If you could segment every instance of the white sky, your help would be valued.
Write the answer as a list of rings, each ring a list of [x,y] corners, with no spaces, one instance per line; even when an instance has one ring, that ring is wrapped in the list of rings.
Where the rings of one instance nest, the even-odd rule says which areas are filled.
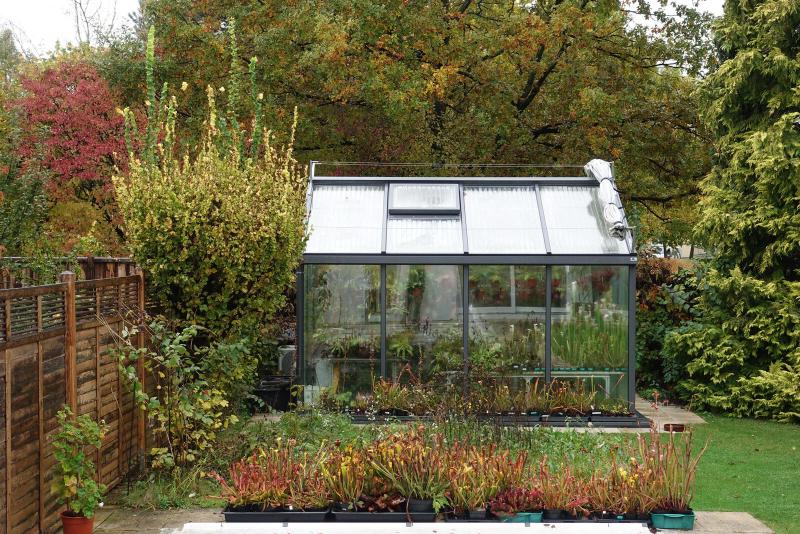
[[[57,42],[63,45],[76,42],[75,20],[72,0],[0,0],[0,27],[9,28],[13,31],[18,41],[18,46],[27,52],[42,56],[53,50]],[[139,0],[83,0],[83,4],[91,15],[95,13],[104,26],[108,27],[113,23],[114,29],[130,23],[129,14],[139,10]]]
[[[76,41],[75,22],[72,0],[0,0],[0,27],[7,27],[13,30],[18,40],[18,45],[27,52],[42,56],[53,50],[58,41],[63,45]],[[115,29],[129,23],[129,14],[139,10],[139,0],[83,0],[83,4],[88,6],[89,11],[98,15],[104,26],[109,26],[113,23]],[[723,0],[699,0],[699,7],[721,16]],[[687,4],[691,0],[681,0]]]

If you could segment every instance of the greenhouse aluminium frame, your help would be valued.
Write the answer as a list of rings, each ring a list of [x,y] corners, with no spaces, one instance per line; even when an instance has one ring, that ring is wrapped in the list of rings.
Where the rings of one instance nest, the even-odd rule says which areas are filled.
[[[544,350],[544,378],[548,383],[554,378],[552,351],[553,271],[556,266],[603,266],[625,268],[627,272],[627,400],[630,410],[635,409],[636,327],[635,313],[637,259],[634,239],[617,194],[615,202],[621,214],[624,232],[619,248],[627,252],[609,253],[554,253],[540,189],[562,186],[573,188],[598,188],[601,181],[586,165],[586,177],[537,177],[527,176],[489,177],[479,176],[461,177],[373,176],[318,176],[315,172],[318,161],[310,163],[310,183],[307,209],[311,213],[313,191],[320,186],[361,186],[382,187],[382,224],[380,230],[380,251],[370,252],[306,251],[296,274],[297,354],[297,367],[301,383],[306,385],[305,323],[306,302],[305,271],[309,266],[324,265],[372,265],[380,268],[379,306],[380,310],[380,376],[388,377],[387,354],[387,268],[394,265],[440,265],[458,266],[463,269],[461,277],[461,302],[462,354],[464,370],[468,370],[470,331],[470,266],[543,266],[545,287]],[[541,225],[543,253],[470,253],[466,215],[460,217],[463,253],[413,252],[387,252],[387,221],[391,215],[422,214],[413,209],[405,210],[401,207],[390,208],[390,187],[394,184],[448,184],[457,189],[459,210],[465,206],[465,187],[479,186],[498,187],[526,187],[535,191],[536,207]],[[426,210],[424,214],[445,215],[451,211],[445,206]],[[613,166],[609,165],[611,172],[610,182],[613,186]]]

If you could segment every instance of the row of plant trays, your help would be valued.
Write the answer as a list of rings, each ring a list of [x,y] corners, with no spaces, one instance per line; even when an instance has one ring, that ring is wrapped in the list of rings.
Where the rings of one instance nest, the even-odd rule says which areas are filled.
[[[451,512],[437,514],[430,511],[413,511],[375,512],[343,510],[332,507],[323,510],[309,511],[298,511],[282,510],[260,511],[257,506],[246,507],[225,508],[224,512],[225,522],[269,523],[324,522],[336,521],[343,522],[365,522],[420,523],[440,521],[449,522],[514,522],[537,523],[647,523],[656,528],[692,530],[694,523],[694,512],[680,514],[655,512],[651,514],[616,516],[604,513],[594,513],[587,517],[577,517],[560,510],[520,513],[510,517],[500,518],[484,510],[472,511],[464,515],[456,515]]]
[[[530,426],[550,426],[554,427],[573,426],[586,426],[590,424],[597,427],[630,428],[648,428],[651,421],[638,412],[627,415],[616,415],[593,412],[587,415],[545,414],[531,413],[489,413],[473,415],[477,420],[497,423],[505,425]],[[395,421],[406,422],[423,421],[432,419],[432,416],[425,416],[410,415],[406,412],[394,410],[372,413],[348,412],[354,424],[365,424],[391,422]]]

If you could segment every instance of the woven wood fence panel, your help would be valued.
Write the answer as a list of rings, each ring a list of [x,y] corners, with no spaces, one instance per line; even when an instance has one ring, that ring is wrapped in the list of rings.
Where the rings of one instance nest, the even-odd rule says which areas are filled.
[[[100,481],[113,487],[134,467],[145,444],[145,428],[143,416],[135,409],[131,393],[121,381],[116,362],[109,349],[117,346],[117,337],[127,314],[142,309],[144,301],[143,279],[140,274],[128,276],[76,282],[73,274],[67,274],[59,284],[0,290],[0,431],[0,533],[53,533],[60,528],[59,513],[62,509],[50,493],[54,463],[51,439],[57,428],[56,414],[66,403],[77,413],[104,420],[110,427],[95,458]]]
[[[74,258],[64,258],[52,260],[54,264],[59,270],[76,270],[77,279],[86,280],[113,278],[134,275],[136,271],[136,264],[129,258],[99,257],[86,256]],[[36,286],[39,279],[35,269],[29,267],[30,259],[24,258],[4,257],[0,263],[0,289]]]

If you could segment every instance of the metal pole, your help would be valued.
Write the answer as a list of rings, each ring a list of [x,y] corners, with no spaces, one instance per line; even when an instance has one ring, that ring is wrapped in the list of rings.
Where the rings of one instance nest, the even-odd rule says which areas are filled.
[[[305,322],[304,281],[305,267],[302,263],[296,272],[296,298],[295,302],[296,322],[295,342],[296,344],[296,367],[294,375],[297,377],[302,385],[308,385],[305,369],[305,349],[304,344],[305,338],[304,334]]]
[[[385,378],[388,372],[387,335],[387,266],[384,264],[380,266],[380,375]]]
[[[462,338],[462,347],[464,379],[464,389],[465,395],[469,385],[468,381],[469,363],[469,265],[464,265],[462,272],[462,321],[463,325]]]
[[[552,379],[552,362],[551,339],[552,304],[552,265],[547,265],[545,269],[546,279],[546,285],[545,336],[545,382],[549,384]]]
[[[629,316],[628,329],[628,400],[629,408],[632,412],[635,408],[636,368],[636,265],[631,265],[628,269],[628,316]]]

